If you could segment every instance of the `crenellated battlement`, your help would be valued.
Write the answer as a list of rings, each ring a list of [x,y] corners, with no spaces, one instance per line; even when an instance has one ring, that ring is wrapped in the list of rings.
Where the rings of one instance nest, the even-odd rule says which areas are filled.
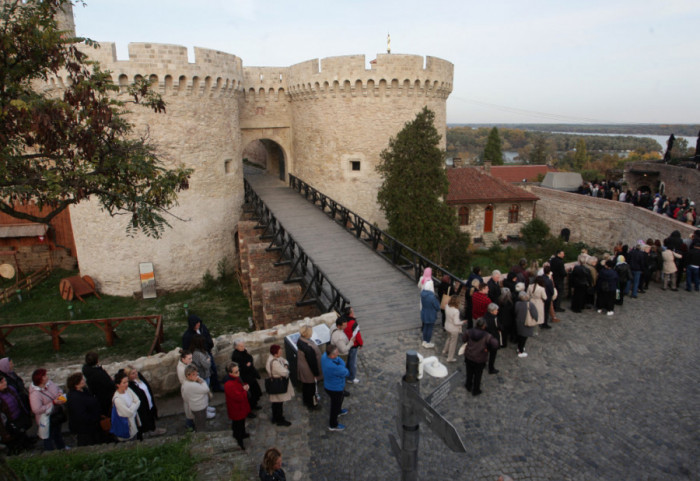
[[[371,62],[369,69],[365,68],[365,55],[359,55],[332,57],[306,61],[289,67],[288,84],[288,93],[293,101],[309,100],[331,96],[371,97],[388,96],[421,96],[445,99],[451,94],[454,69],[453,63],[434,57],[426,57],[424,67],[424,57],[415,55],[379,54],[375,60]]]
[[[114,81],[124,88],[138,78],[149,78],[157,87],[157,91],[163,95],[203,97],[233,97],[242,90],[243,70],[241,59],[234,55],[214,50],[194,47],[195,62],[189,62],[186,47],[174,45],[147,43],[130,43],[128,47],[129,60],[117,60],[115,43],[103,42],[97,50],[89,47],[82,47],[90,58],[100,63],[102,69],[111,71]],[[61,87],[66,81],[65,77],[60,76],[48,79],[47,83],[53,86]]]

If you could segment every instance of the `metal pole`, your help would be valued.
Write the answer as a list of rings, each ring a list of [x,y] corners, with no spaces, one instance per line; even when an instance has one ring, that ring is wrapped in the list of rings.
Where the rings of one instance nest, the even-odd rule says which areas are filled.
[[[417,481],[417,473],[419,438],[419,418],[416,414],[415,409],[415,403],[409,399],[406,389],[419,389],[418,370],[419,361],[417,352],[413,350],[409,350],[406,354],[406,373],[402,381],[402,390],[400,420],[402,428],[401,437],[401,481]]]

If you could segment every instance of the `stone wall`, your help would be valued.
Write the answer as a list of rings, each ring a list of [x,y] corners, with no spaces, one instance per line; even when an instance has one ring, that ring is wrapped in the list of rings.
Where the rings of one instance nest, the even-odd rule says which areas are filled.
[[[641,239],[646,241],[648,238],[664,240],[674,230],[680,231],[683,237],[690,237],[694,228],[663,215],[626,203],[559,191],[530,185],[525,187],[540,198],[537,204],[536,216],[546,222],[555,236],[565,227],[571,230],[570,242],[583,242],[589,245],[609,249],[618,241],[631,245]]]
[[[322,323],[331,327],[337,317],[335,313],[328,313],[317,317],[302,319],[286,325],[279,325],[269,329],[247,333],[243,332],[220,336],[214,339],[215,346],[213,352],[221,376],[223,377],[225,364],[230,361],[233,348],[233,341],[237,339],[245,340],[247,351],[253,356],[255,366],[259,369],[264,369],[265,363],[269,354],[269,347],[273,344],[284,346],[284,338],[288,335],[298,332],[303,325],[315,326]],[[103,365],[104,369],[112,376],[120,369],[132,364],[148,380],[156,396],[161,396],[178,392],[180,387],[176,369],[179,358],[179,348],[166,353],[161,353],[150,356],[141,357],[137,359]],[[50,379],[65,389],[65,383],[68,376],[73,373],[81,371],[82,363],[59,367],[47,368]],[[18,369],[18,373],[26,382],[31,379],[32,370]]]
[[[389,140],[425,106],[436,112],[435,124],[442,137],[441,148],[445,147],[446,117],[446,99],[452,89],[453,64],[427,56],[425,68],[421,56],[381,54],[367,69],[364,56],[335,57],[308,61],[290,67],[288,83],[292,106],[295,161],[291,172],[320,191],[325,193],[371,222],[376,222],[383,228],[385,223],[375,199],[382,180],[375,171],[382,150],[388,147]],[[360,170],[353,170],[353,161],[355,166]]]
[[[700,170],[654,162],[635,162],[625,164],[625,170],[623,180],[628,183],[628,188],[633,192],[644,186],[649,187],[652,193],[662,190],[668,196],[672,198],[683,197],[696,201],[700,201]]]
[[[126,216],[111,218],[100,209],[95,200],[71,207],[77,253],[81,274],[93,276],[103,293],[118,295],[128,295],[140,290],[138,262],[153,262],[158,288],[166,290],[186,289],[199,285],[203,276],[208,271],[215,274],[218,262],[225,258],[232,262],[234,255],[233,233],[243,201],[242,149],[238,110],[238,95],[243,76],[241,60],[235,56],[195,47],[195,63],[189,63],[186,48],[172,45],[129,44],[129,61],[116,61],[114,45],[107,43],[87,52],[111,72],[120,85],[125,85],[140,76],[151,80],[167,102],[167,114],[155,114],[146,108],[133,107],[129,118],[135,124],[135,135],[147,135],[158,148],[167,167],[183,165],[194,169],[189,190],[179,193],[179,206],[173,209],[174,217],[165,216],[173,228],[165,230],[161,239],[152,239],[140,234],[133,237],[126,236]],[[48,80],[48,86],[63,84],[64,80],[60,76]]]
[[[283,282],[289,274],[289,266],[274,266],[279,259],[280,251],[267,251],[270,242],[259,238],[262,231],[255,228],[256,222],[252,221],[241,221],[238,225],[237,233],[238,249],[240,256],[240,264],[241,282],[244,292],[250,300],[253,321],[257,329],[266,329],[273,325],[286,324],[297,319],[318,315],[318,310],[314,305],[306,306],[297,306],[296,302],[302,297],[302,286],[297,283],[286,284]]]

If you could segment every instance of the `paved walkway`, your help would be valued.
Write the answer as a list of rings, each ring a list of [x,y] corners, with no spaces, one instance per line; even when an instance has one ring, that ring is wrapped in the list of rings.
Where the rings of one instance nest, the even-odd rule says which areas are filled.
[[[350,302],[360,323],[363,334],[380,334],[395,331],[401,331],[414,326],[419,314],[418,290],[415,283],[346,231],[319,209],[279,180],[256,169],[246,168],[246,178],[284,227]]]

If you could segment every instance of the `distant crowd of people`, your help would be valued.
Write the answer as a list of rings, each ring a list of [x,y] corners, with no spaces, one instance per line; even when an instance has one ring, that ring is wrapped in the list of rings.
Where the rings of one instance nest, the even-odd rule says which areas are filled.
[[[603,254],[600,260],[583,249],[574,266],[566,267],[564,250],[559,251],[540,267],[522,258],[504,277],[498,269],[493,271],[487,283],[483,279],[480,267],[474,267],[463,286],[464,299],[457,295],[451,278],[445,274],[435,290],[431,267],[426,268],[418,283],[420,291],[421,346],[427,350],[436,347],[431,341],[439,313],[447,337],[442,351],[447,363],[456,362],[455,352],[460,338],[467,372],[465,387],[474,396],[481,394],[481,375],[488,364],[488,374],[498,374],[495,364],[498,349],[507,347],[508,342],[515,343],[518,358],[527,358],[525,347],[528,338],[535,334],[535,328],[551,329],[553,323],[561,322],[557,314],[566,311],[562,306],[562,299],[569,296],[571,312],[579,313],[588,308],[596,309],[598,313],[613,317],[616,305],[622,305],[626,295],[635,298],[648,289],[650,282],[658,282],[663,290],[677,291],[685,278],[685,291],[700,291],[700,229],[690,238],[684,240],[678,230],[662,241],[650,239],[639,242],[631,247],[618,242],[609,253]]]
[[[648,191],[637,190],[633,192],[629,189],[625,191],[619,183],[611,181],[583,182],[578,189],[579,194],[630,203],[636,206],[645,208],[687,224],[697,226],[699,221],[696,210],[695,202],[687,198],[678,197],[674,199],[660,193],[652,194]]]

